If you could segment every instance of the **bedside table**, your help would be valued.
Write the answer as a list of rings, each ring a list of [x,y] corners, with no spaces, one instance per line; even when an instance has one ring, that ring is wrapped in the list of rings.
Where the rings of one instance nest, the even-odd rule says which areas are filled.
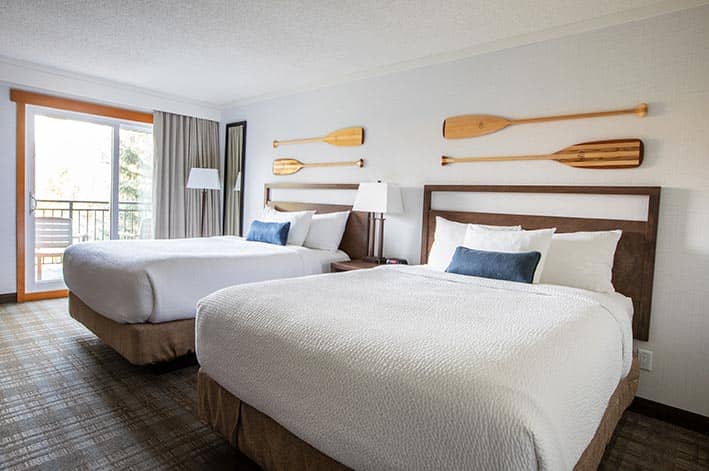
[[[335,262],[331,263],[331,272],[340,272],[356,270],[363,269],[368,269],[380,266],[379,264],[368,262],[361,260],[350,260],[352,261],[339,262]]]

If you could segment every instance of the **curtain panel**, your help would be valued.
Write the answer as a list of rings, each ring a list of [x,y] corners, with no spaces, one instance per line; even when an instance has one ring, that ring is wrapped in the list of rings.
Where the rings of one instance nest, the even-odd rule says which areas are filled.
[[[155,111],[153,128],[154,144],[153,207],[153,226],[155,238],[160,239],[199,237],[201,230],[201,190],[187,189],[186,184],[191,168],[217,168],[222,174],[219,147],[219,137],[218,122],[159,111]],[[220,191],[207,190],[204,220],[204,236],[221,235],[222,200]]]

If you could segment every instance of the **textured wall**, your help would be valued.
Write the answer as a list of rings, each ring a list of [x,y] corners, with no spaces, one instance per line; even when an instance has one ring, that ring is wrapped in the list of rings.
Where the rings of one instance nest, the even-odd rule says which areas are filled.
[[[246,119],[248,123],[246,180],[246,223],[260,212],[263,183],[274,181],[325,182],[356,182],[381,178],[403,185],[406,213],[388,220],[386,254],[419,260],[422,185],[428,183],[661,185],[663,189],[657,256],[651,339],[647,346],[654,351],[654,371],[643,372],[639,395],[709,416],[709,317],[706,306],[709,282],[709,119],[705,111],[709,108],[709,6],[598,31],[479,56],[456,62],[352,83],[255,104],[223,112],[222,123]],[[440,154],[475,155],[549,152],[579,141],[640,136],[646,144],[646,161],[640,169],[619,171],[578,171],[553,162],[503,163],[439,167]],[[519,126],[478,139],[446,142],[441,138],[441,122],[446,116],[463,113],[483,113],[520,117],[631,106],[645,100],[650,104],[650,114],[645,120],[631,117]],[[366,126],[366,146],[340,150],[323,144],[271,149],[273,138],[304,137],[351,125]],[[271,159],[290,155],[305,161],[367,159],[366,169],[322,169],[303,171],[295,176],[275,178],[270,173]]]

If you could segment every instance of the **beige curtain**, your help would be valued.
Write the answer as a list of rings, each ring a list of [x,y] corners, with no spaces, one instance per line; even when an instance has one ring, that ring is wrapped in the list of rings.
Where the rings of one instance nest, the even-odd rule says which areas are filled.
[[[217,168],[221,172],[221,160],[219,156],[218,122],[164,112],[156,111],[154,115],[154,125],[153,130],[154,144],[153,208],[154,234],[157,239],[196,237],[200,237],[201,207],[201,191],[185,188],[190,169],[194,167],[205,168]],[[206,202],[204,220],[205,236],[221,235],[221,192],[209,189],[206,194]]]
[[[229,235],[240,235],[241,226],[240,213],[240,200],[243,189],[236,186],[239,180],[242,169],[243,137],[243,126],[232,126],[227,128],[226,145],[227,151],[226,174],[224,217],[224,234]]]

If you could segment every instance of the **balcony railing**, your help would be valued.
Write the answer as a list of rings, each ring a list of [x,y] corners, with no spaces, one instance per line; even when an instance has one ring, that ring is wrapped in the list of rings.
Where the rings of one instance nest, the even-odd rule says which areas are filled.
[[[72,231],[74,242],[110,239],[110,203],[106,201],[66,200],[38,200],[35,212],[35,217],[58,217],[72,219]],[[118,239],[147,239],[152,237],[151,207],[149,203],[143,202],[118,202]]]

